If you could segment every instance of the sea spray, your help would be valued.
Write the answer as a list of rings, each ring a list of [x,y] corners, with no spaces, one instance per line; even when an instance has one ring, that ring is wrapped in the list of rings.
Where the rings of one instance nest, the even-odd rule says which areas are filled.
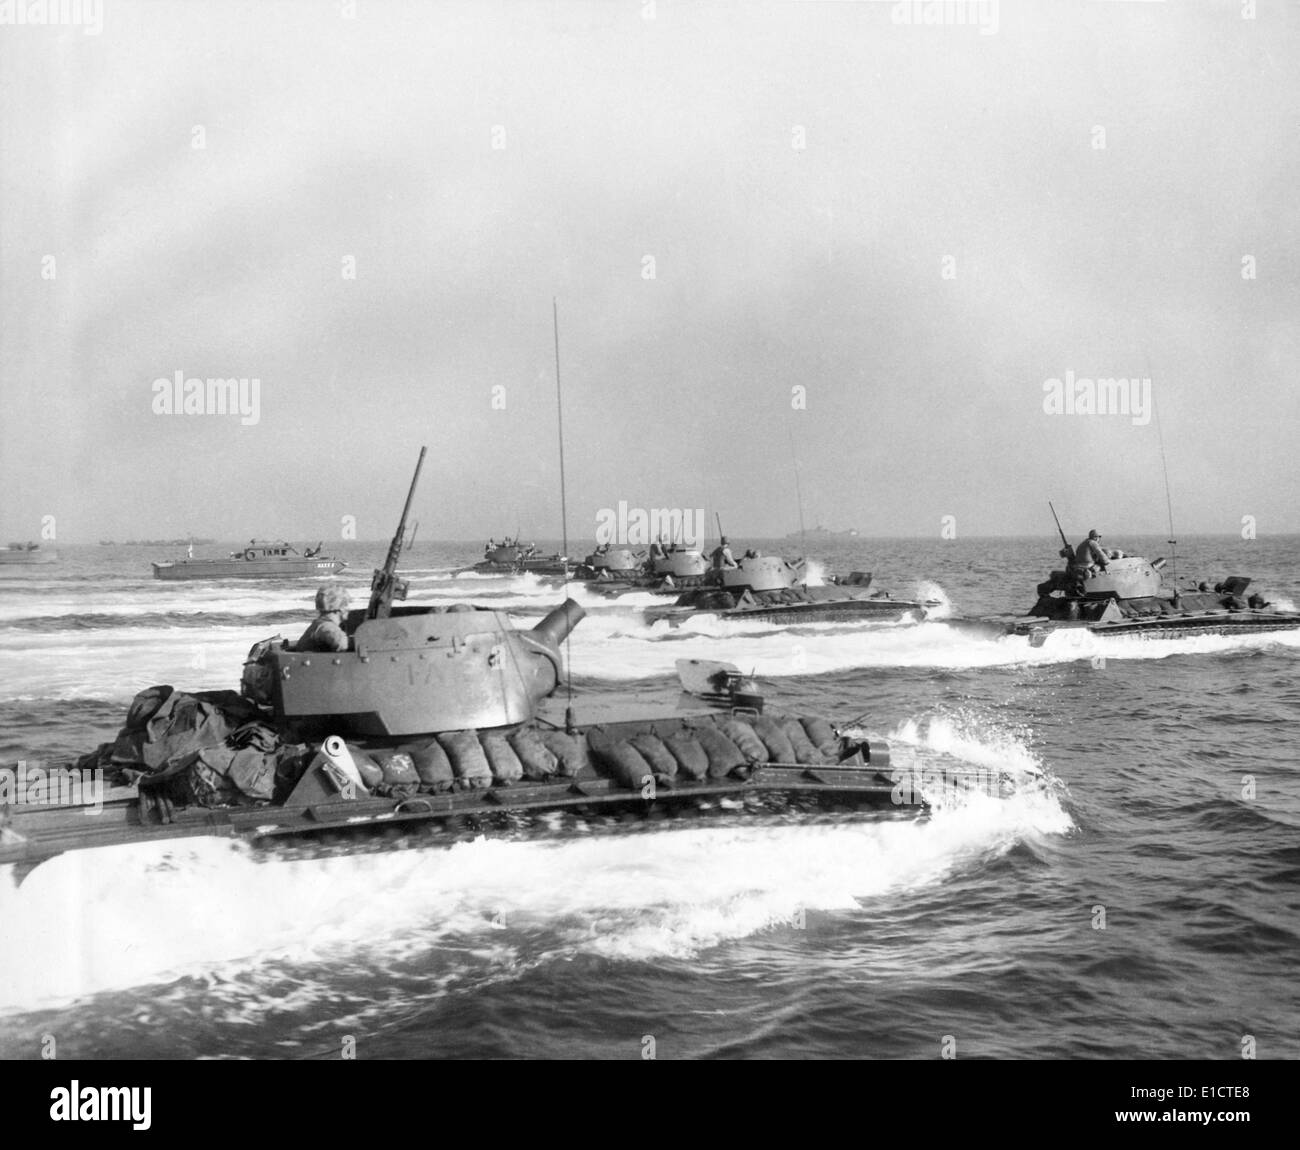
[[[77,999],[108,990],[217,975],[255,990],[271,970],[322,964],[377,971],[415,960],[470,981],[519,958],[534,964],[585,954],[626,961],[685,957],[791,920],[792,908],[837,913],[886,895],[923,888],[1030,835],[1065,833],[1073,825],[1054,793],[1027,782],[1001,799],[975,793],[924,818],[866,814],[833,821],[791,815],[778,820],[732,815],[727,822],[643,824],[633,830],[540,841],[481,839],[452,846],[313,858],[280,858],[223,840],[130,845],[60,856],[38,867],[20,887],[0,874],[0,912],[10,943],[0,955],[0,1011],[14,1012]],[[892,735],[899,743],[979,769],[997,768],[1030,779],[1039,765],[1022,737],[973,716],[935,715],[901,724]]]

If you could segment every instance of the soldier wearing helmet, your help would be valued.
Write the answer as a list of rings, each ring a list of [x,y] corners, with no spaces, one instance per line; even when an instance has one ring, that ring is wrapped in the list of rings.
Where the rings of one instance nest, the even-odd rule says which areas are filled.
[[[316,592],[315,603],[318,614],[296,644],[295,650],[300,652],[323,651],[345,651],[348,647],[348,637],[342,625],[351,600],[345,588],[334,586],[323,586]]]
[[[1080,543],[1076,549],[1074,559],[1076,568],[1087,577],[1094,574],[1096,570],[1105,571],[1109,561],[1109,557],[1106,551],[1100,545],[1101,534],[1095,529],[1091,529],[1087,538]]]
[[[732,554],[726,536],[722,536],[718,546],[711,554],[713,570],[733,569],[738,566]]]

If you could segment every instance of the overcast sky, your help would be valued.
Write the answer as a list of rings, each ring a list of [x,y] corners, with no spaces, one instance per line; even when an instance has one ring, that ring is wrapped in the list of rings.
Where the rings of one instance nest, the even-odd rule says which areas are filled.
[[[50,514],[63,541],[187,534],[337,538],[345,515],[364,539],[391,534],[420,444],[431,449],[415,510],[424,539],[561,534],[551,299],[558,298],[570,537],[590,539],[602,507],[704,507],[738,537],[797,530],[796,464],[805,521],[870,534],[936,536],[951,515],[958,535],[1050,534],[1049,497],[1072,529],[1097,524],[1110,536],[1164,531],[1163,436],[1178,530],[1235,533],[1249,514],[1263,533],[1299,531],[1300,5],[1262,0],[1252,20],[1238,3],[1015,2],[984,7],[985,24],[905,24],[915,6],[864,2],[683,3],[618,0],[489,3],[259,2],[104,2],[101,28],[0,25],[0,536],[34,538]],[[1051,379],[1149,378],[1158,416],[1049,412]],[[154,382],[246,377],[257,414],[163,414]],[[950,4],[935,14],[980,16],[979,6]]]

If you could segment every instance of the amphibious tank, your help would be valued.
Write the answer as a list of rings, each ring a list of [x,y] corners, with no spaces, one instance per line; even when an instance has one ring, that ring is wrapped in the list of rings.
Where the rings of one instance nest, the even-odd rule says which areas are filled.
[[[1212,585],[1205,583],[1183,588],[1164,586],[1165,560],[1123,555],[1111,558],[1105,568],[1080,568],[1069,560],[1069,545],[1060,552],[1067,562],[1064,568],[1051,571],[1047,580],[1037,586],[1038,599],[1025,617],[1002,623],[1007,633],[1027,635],[1034,645],[1041,645],[1054,630],[1084,629],[1099,635],[1136,635],[1146,638],[1179,638],[1203,634],[1239,634],[1300,628],[1300,612],[1281,608],[1258,593],[1247,594],[1251,579],[1234,575]]]
[[[300,650],[277,635],[252,646],[238,691],[185,693],[163,685],[139,693],[117,738],[66,768],[41,769],[43,791],[35,793],[30,778],[0,779],[0,860],[22,872],[63,851],[198,835],[234,836],[260,843],[302,841],[316,848],[355,849],[356,839],[378,831],[378,846],[448,841],[489,831],[562,833],[571,817],[617,827],[618,819],[681,816],[726,806],[738,815],[924,807],[936,788],[973,787],[1000,794],[1012,780],[945,760],[893,762],[888,745],[855,720],[834,724],[820,717],[782,714],[767,706],[757,686],[729,664],[680,661],[683,698],[676,708],[629,703],[611,707],[556,693],[562,681],[561,645],[585,613],[570,599],[559,605],[531,630],[518,630],[502,612],[472,607],[393,606],[407,594],[396,567],[419,466],[385,566],[375,572],[368,607],[346,614],[342,650]]]
[[[490,543],[485,546],[483,561],[461,570],[487,574],[518,575],[524,573],[563,576],[573,569],[566,556],[555,553],[548,555],[539,555],[535,544],[523,544],[516,539],[507,539],[500,544]]]
[[[628,547],[616,547],[603,546],[588,554],[572,573],[574,579],[580,581],[611,582],[629,582],[648,577],[652,574],[646,551],[635,551]]]
[[[645,608],[643,614],[648,622],[666,620],[674,625],[699,614],[782,623],[847,619],[863,619],[883,622],[900,621],[910,617],[920,622],[940,603],[936,600],[917,601],[893,598],[889,592],[872,589],[872,573],[857,571],[823,585],[812,585],[807,582],[806,560],[791,561],[775,556],[745,555],[734,567],[711,572],[704,586],[684,591],[671,606]]]
[[[715,582],[710,562],[700,550],[681,544],[669,544],[664,547],[662,556],[621,549],[625,552],[611,564],[600,562],[616,554],[612,551],[605,555],[593,553],[575,573],[575,578],[584,579],[588,590],[613,598],[631,592],[647,592],[655,595],[677,597],[687,590],[700,588]]]

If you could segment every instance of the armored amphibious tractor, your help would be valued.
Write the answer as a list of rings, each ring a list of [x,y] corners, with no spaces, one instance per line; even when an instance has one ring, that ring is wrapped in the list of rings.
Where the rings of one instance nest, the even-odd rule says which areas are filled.
[[[540,555],[535,544],[523,544],[517,539],[508,538],[499,544],[492,540],[485,546],[483,560],[464,570],[482,574],[515,575],[526,573],[563,576],[573,568],[566,557],[557,553],[549,555]]]
[[[163,685],[139,693],[118,736],[64,770],[76,786],[44,800],[23,799],[18,779],[1,791],[0,863],[26,868],[68,850],[200,835],[238,837],[262,843],[301,841],[322,849],[354,849],[359,837],[383,847],[449,841],[490,831],[561,833],[577,818],[617,828],[619,819],[685,816],[725,804],[739,816],[833,809],[839,817],[859,808],[923,809],[936,786],[1000,792],[1013,781],[945,759],[893,763],[888,744],[853,720],[835,725],[820,717],[783,715],[766,707],[758,688],[727,663],[680,662],[684,699],[676,709],[633,702],[599,708],[571,695],[555,698],[562,679],[561,646],[584,613],[571,599],[560,604],[531,630],[517,630],[506,614],[459,604],[451,608],[393,604],[407,593],[395,570],[419,465],[385,566],[375,572],[368,606],[345,616],[340,636],[310,650],[277,636],[255,644],[244,667],[240,691],[185,693]],[[85,794],[101,784],[98,815],[87,819]]]
[[[1211,586],[1205,583],[1183,589],[1164,586],[1165,558],[1149,561],[1136,555],[1111,558],[1105,568],[1080,568],[1072,563],[1051,572],[1047,580],[1037,586],[1038,597],[1026,618],[1007,622],[1008,632],[1028,636],[1035,645],[1041,644],[1053,630],[1084,629],[1099,635],[1136,635],[1146,638],[1179,638],[1202,634],[1240,634],[1300,628],[1300,612],[1281,608],[1257,593],[1247,594],[1251,579],[1238,576],[1229,577]]]
[[[805,560],[793,562],[777,556],[748,555],[737,561],[737,566],[712,572],[703,586],[686,591],[670,606],[644,608],[644,616],[649,623],[664,620],[674,625],[697,614],[716,614],[722,617],[782,623],[852,619],[882,622],[923,621],[940,602],[936,600],[917,601],[893,598],[888,591],[873,590],[870,572],[857,572],[823,585],[809,584]]]

